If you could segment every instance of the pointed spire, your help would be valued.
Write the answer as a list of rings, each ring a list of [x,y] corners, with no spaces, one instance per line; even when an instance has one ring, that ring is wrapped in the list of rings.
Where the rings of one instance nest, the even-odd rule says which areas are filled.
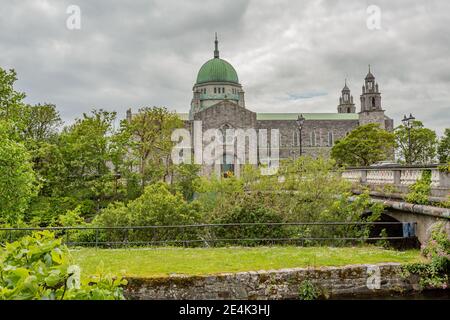
[[[345,91],[350,91],[347,85],[347,78],[345,78],[345,83],[344,87],[342,91],[344,92]]]
[[[217,35],[217,31],[215,34],[215,45],[214,58],[219,58],[218,42]]]
[[[368,67],[369,71],[368,69],[368,73],[365,78],[367,80],[371,79],[375,79],[375,78],[371,72],[371,66],[369,63]]]

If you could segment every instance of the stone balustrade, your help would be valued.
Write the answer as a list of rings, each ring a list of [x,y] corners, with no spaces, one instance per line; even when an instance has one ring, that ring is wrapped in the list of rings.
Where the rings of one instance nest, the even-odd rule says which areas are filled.
[[[448,195],[450,188],[450,177],[449,173],[440,171],[437,165],[413,166],[387,165],[389,166],[357,167],[348,168],[342,173],[342,177],[352,182],[366,185],[379,186],[391,185],[396,187],[402,191],[407,191],[408,187],[421,178],[423,171],[427,170],[431,171],[431,188],[440,192],[437,192],[442,196]]]

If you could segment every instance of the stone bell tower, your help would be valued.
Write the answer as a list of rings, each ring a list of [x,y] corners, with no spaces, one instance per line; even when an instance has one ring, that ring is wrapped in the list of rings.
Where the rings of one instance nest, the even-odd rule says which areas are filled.
[[[381,92],[380,94],[378,83],[376,83],[375,78],[370,69],[370,64],[369,66],[369,71],[365,78],[365,82],[362,88],[362,93],[360,97],[361,103],[361,109],[359,113],[359,119],[360,125],[364,125],[370,123],[380,123],[380,128],[387,129],[386,118],[383,110],[381,104]]]
[[[339,98],[338,113],[355,113],[356,110],[355,105],[353,101],[353,97],[350,92],[350,90],[347,85],[346,78],[345,81],[345,85],[341,92],[341,97]]]

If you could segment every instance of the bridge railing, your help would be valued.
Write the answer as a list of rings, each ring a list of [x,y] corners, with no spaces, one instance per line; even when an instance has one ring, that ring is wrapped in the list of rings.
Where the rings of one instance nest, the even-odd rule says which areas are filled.
[[[69,246],[112,247],[137,246],[174,246],[197,247],[209,247],[237,245],[242,246],[272,245],[280,244],[304,246],[319,245],[352,245],[366,243],[375,243],[379,241],[403,241],[415,237],[416,223],[388,222],[292,222],[290,223],[241,223],[152,226],[98,227],[63,227],[41,228],[0,228],[0,243],[12,242],[35,231],[51,230]]]
[[[446,172],[439,170],[439,165],[435,164],[425,166],[424,165],[410,166],[405,166],[393,165],[366,167],[349,167],[342,172],[342,177],[350,181],[357,183],[373,185],[392,185],[400,187],[407,187],[411,185],[421,178],[423,172],[427,170],[431,172],[431,187],[437,189],[450,190],[450,175]]]

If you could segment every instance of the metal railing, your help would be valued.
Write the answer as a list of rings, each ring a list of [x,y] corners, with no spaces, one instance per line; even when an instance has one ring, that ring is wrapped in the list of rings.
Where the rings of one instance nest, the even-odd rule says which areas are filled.
[[[331,245],[343,245],[383,241],[401,241],[415,237],[416,223],[390,222],[291,222],[289,223],[242,223],[174,225],[148,226],[100,227],[89,226],[83,227],[10,228],[0,228],[0,243],[11,242],[37,231],[49,230],[53,232],[69,246],[113,247],[136,246],[169,246],[204,247],[227,246],[232,245],[249,246],[283,244],[304,246],[324,244]],[[380,230],[389,229],[391,236],[380,236]]]

